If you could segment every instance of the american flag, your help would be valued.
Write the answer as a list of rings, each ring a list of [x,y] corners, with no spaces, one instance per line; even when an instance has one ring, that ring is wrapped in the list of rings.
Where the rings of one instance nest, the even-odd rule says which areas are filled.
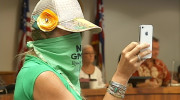
[[[95,24],[101,27],[102,28],[102,32],[101,32],[97,34],[93,34],[91,39],[91,43],[95,50],[97,57],[97,64],[104,73],[104,77],[105,75],[105,68],[104,70],[105,65],[105,61],[104,48],[105,44],[104,46],[104,34],[103,25],[104,27],[103,23],[104,19],[104,15],[103,12],[104,14],[103,0],[97,0],[97,12],[96,17]]]
[[[26,45],[27,41],[32,41],[31,34],[30,18],[29,15],[29,0],[23,0],[22,2],[22,6],[21,11],[22,9],[21,13],[20,26],[20,33],[19,31],[21,39],[20,40],[18,50],[18,54],[20,54],[26,52],[28,50]],[[18,64],[18,71],[20,70],[23,64],[23,62],[22,57],[19,57]]]

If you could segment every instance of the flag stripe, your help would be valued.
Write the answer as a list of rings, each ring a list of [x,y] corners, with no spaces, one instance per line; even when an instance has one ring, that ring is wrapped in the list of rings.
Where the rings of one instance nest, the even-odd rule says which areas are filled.
[[[103,0],[97,0],[97,12],[96,17],[95,24],[101,27],[102,28],[102,32],[101,32],[97,34],[93,34],[91,39],[91,43],[95,50],[95,53],[96,51],[98,58],[97,56],[98,60],[97,58],[97,64],[100,68],[102,71],[102,69],[105,65],[105,57],[104,52],[105,54],[104,49],[105,45],[104,44],[104,34],[103,25],[104,17],[103,13],[104,11],[103,4]]]
[[[29,9],[29,0],[23,0],[22,3],[22,7],[21,12],[22,10],[21,15],[20,26],[20,30],[19,34],[21,35],[20,43],[19,41],[18,54],[20,54],[26,52],[28,50],[26,44],[28,41],[32,41],[31,35],[31,31],[30,20],[31,20],[29,16],[28,17]],[[18,66],[17,64],[18,70],[18,71],[20,70],[23,64],[23,62],[22,57],[19,57],[18,62]]]

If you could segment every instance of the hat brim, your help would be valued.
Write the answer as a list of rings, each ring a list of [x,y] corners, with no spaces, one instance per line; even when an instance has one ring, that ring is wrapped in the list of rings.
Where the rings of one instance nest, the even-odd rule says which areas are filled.
[[[88,30],[93,32],[94,33],[98,33],[102,31],[102,28],[88,21],[83,18],[77,18],[69,21],[58,23],[57,27],[64,30],[72,32],[81,32],[88,31]]]

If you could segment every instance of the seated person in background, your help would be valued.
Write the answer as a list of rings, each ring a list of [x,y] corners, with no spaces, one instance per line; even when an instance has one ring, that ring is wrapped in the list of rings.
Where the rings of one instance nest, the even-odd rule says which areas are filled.
[[[180,66],[179,64],[177,76],[179,84],[180,82]]]
[[[133,75],[134,76],[151,76],[152,78],[145,81],[145,83],[138,84],[137,86],[140,87],[153,87],[166,86],[170,83],[171,77],[169,72],[165,64],[159,59],[157,57],[159,53],[159,40],[157,38],[153,37],[152,48],[152,58],[148,59],[147,59],[143,62],[139,68]]]
[[[105,85],[103,81],[102,80],[102,74],[99,68],[93,64],[94,62],[95,57],[95,53],[93,47],[90,45],[85,45],[82,50],[82,61],[83,63],[82,68],[80,72],[80,80],[81,78],[88,79],[96,79],[97,81],[98,86],[95,87],[100,88],[106,87],[105,86]]]

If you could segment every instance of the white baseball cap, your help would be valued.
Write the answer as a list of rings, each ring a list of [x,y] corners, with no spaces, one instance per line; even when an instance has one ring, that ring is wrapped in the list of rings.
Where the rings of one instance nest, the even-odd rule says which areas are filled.
[[[102,29],[98,26],[84,19],[84,17],[80,6],[77,0],[40,0],[35,7],[32,13],[31,18],[32,30],[33,30],[40,27],[37,23],[41,23],[41,21],[45,28],[49,23],[54,23],[55,20],[58,23],[56,24],[50,24],[52,25],[48,27],[55,29],[53,28],[57,27],[64,30],[72,32],[81,32],[89,30],[97,33],[101,32]],[[48,30],[40,28],[41,30],[46,32],[47,31],[51,31],[53,30]],[[41,18],[42,20],[38,20],[39,17],[39,19]],[[45,11],[45,14],[41,14],[44,13]],[[38,27],[33,27],[36,26]],[[57,21],[56,19],[57,17]],[[46,24],[47,21],[47,25]],[[48,12],[49,11],[51,12]]]

